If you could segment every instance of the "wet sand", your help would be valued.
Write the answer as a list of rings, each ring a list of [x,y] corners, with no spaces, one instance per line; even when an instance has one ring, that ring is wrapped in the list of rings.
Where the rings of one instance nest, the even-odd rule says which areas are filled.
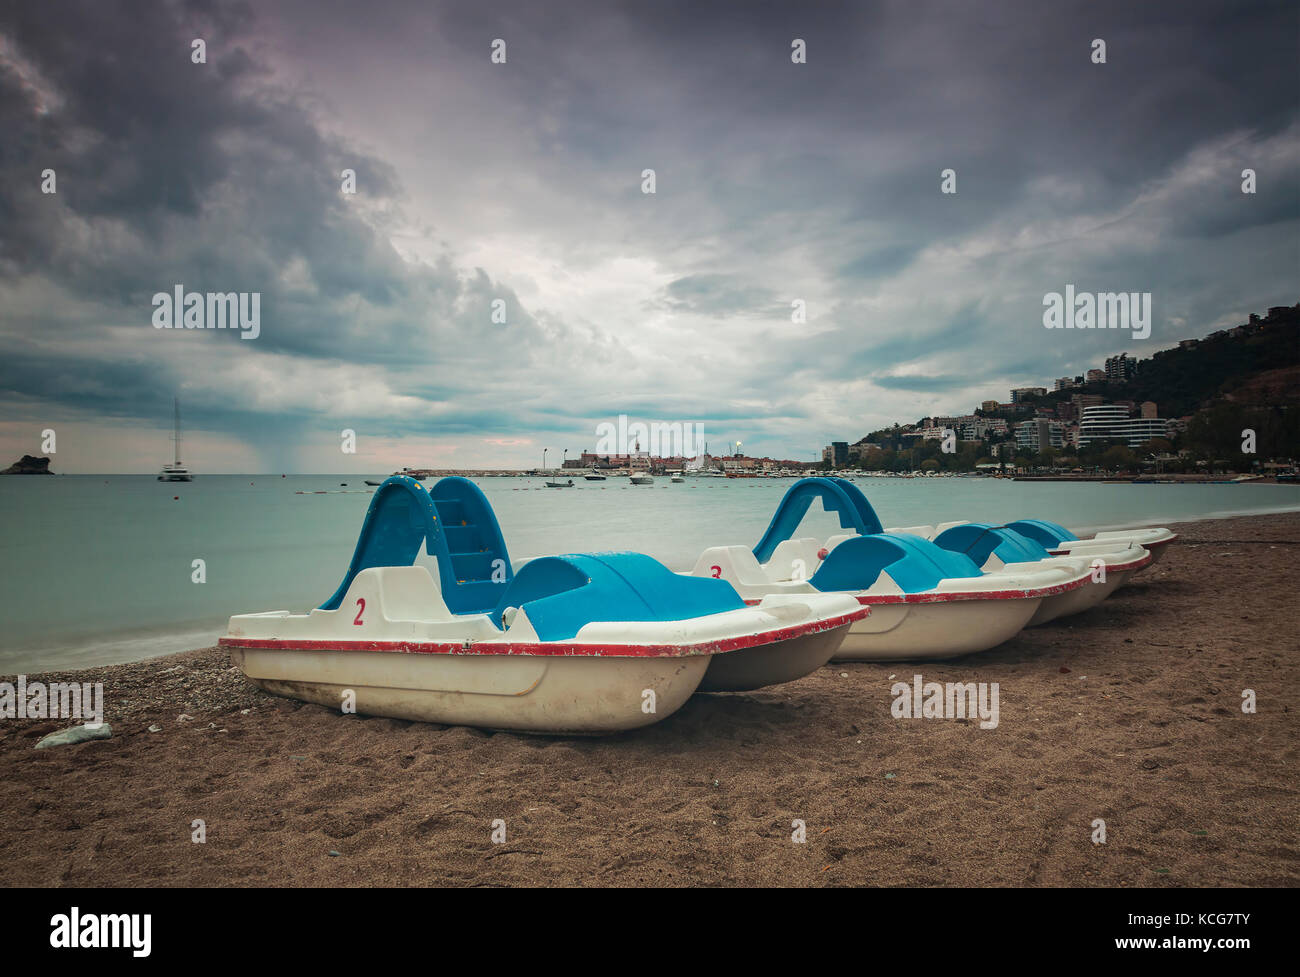
[[[830,666],[799,682],[756,693],[695,697],[678,714],[641,731],[594,739],[537,737],[351,716],[270,696],[252,688],[219,649],[27,680],[103,681],[112,739],[36,752],[35,742],[67,721],[0,720],[0,885],[252,885],[807,885],[1290,886],[1300,884],[1298,743],[1300,513],[1188,523],[1167,556],[1098,609],[1030,631],[990,652],[949,663]],[[968,720],[893,719],[890,687],[919,673],[928,681],[999,682],[1000,724],[989,731]],[[1258,713],[1241,712],[1244,688],[1258,695]],[[505,820],[506,843],[492,844],[493,820]],[[193,819],[206,823],[206,844],[191,841]],[[1093,844],[1094,819],[1105,819],[1106,844]],[[795,819],[806,823],[806,844],[792,843]]]

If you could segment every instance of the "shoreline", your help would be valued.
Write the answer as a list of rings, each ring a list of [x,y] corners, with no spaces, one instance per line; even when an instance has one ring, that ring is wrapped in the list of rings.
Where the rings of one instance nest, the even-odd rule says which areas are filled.
[[[1293,597],[1300,514],[1177,523],[1182,538],[1159,563],[1091,612],[1029,631],[989,652],[943,663],[834,664],[794,683],[747,694],[695,696],[680,712],[642,731],[588,739],[524,735],[359,717],[268,695],[250,685],[220,650],[208,647],[132,664],[30,676],[29,681],[103,681],[110,740],[35,752],[35,738],[70,723],[44,720],[0,720],[0,749],[11,773],[0,784],[0,885],[843,885],[1300,886],[1295,768],[1300,715],[1291,705],[1300,682],[1295,646],[1300,614]],[[890,712],[890,685],[919,673],[928,681],[1000,682],[1001,724],[987,732],[964,720],[894,720]],[[506,846],[490,844],[490,822],[499,817],[511,826]],[[1258,713],[1241,713],[1242,689],[1256,690]],[[807,821],[807,845],[790,843],[795,818]],[[206,846],[189,839],[194,817],[207,823]],[[1109,826],[1105,846],[1089,840],[1097,817]]]
[[[154,646],[174,644],[171,636],[192,636],[201,632],[224,633],[226,617],[208,627],[202,622],[186,622],[173,628],[124,631],[97,635],[93,641],[75,639],[83,636],[74,636],[76,652],[127,646],[135,643]],[[1091,535],[1098,532],[1142,528],[1161,525],[1176,529],[1180,525],[1198,525],[1204,522],[1244,518],[1259,518],[1300,512],[1300,504],[1290,506],[1235,510],[1190,517],[1181,517],[1176,521],[1153,519],[1068,527],[1081,535]],[[26,645],[8,649],[0,649],[0,676],[17,674],[17,671],[50,671],[69,672],[75,670],[57,663],[53,668],[38,663],[11,671],[14,666],[4,659],[27,655],[35,658],[43,654],[51,654],[57,657],[70,653],[66,645],[58,641],[50,641],[35,645]],[[186,647],[100,662],[82,667],[90,669],[155,661],[192,650],[194,646]],[[689,571],[689,565],[676,568]]]

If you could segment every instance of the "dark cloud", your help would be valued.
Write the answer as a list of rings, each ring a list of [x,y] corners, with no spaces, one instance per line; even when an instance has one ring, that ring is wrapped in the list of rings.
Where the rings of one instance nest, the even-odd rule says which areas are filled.
[[[1293,77],[1300,15],[1294,3],[818,3],[492,4],[308,1],[203,3],[24,2],[0,8],[0,394],[11,406],[127,419],[153,417],[178,387],[210,406],[196,421],[258,443],[321,414],[363,418],[393,435],[585,430],[616,413],[699,421],[758,450],[790,453],[834,427],[892,421],[923,398],[952,398],[945,410],[964,409],[991,384],[1046,382],[1125,347],[1108,334],[1050,334],[1040,327],[1042,294],[1064,286],[1154,293],[1153,349],[1270,305],[1293,301],[1300,195],[1300,119]],[[192,289],[263,293],[263,336],[160,334],[148,329],[149,296],[178,282]],[[508,65],[491,65],[489,42],[507,39]],[[1241,169],[1258,171],[1258,194],[1240,194]],[[342,169],[355,169],[361,193],[340,194]],[[59,194],[40,193],[42,169],[57,170]],[[208,64],[190,63],[192,38],[207,40]],[[807,41],[808,64],[790,63],[791,39]],[[789,322],[791,300],[807,301],[808,324]],[[957,194],[938,193],[943,169],[957,171]],[[1107,64],[1089,61],[1090,42],[1106,40]],[[639,191],[645,167],[656,169],[657,194]],[[506,323],[491,321],[493,300],[504,302]]]

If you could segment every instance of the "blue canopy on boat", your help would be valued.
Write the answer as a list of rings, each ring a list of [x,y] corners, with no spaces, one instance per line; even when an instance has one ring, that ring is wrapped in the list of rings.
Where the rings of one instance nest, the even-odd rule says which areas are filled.
[[[1074,541],[1079,538],[1068,529],[1055,523],[1044,520],[1026,519],[1010,523],[1007,528],[1011,529],[1037,542],[1047,549],[1051,549],[1064,542]]]
[[[853,537],[840,543],[831,550],[809,583],[819,591],[851,591],[866,590],[874,584],[883,570],[908,594],[931,590],[943,579],[981,576],[981,569],[966,555],[941,548],[932,542],[911,534],[896,533]]]
[[[488,500],[474,483],[461,477],[445,477],[428,490],[412,477],[394,476],[383,481],[371,500],[347,574],[334,595],[320,608],[337,610],[357,574],[368,568],[412,565],[422,545],[437,560],[443,602],[455,614],[488,613],[499,627],[506,607],[523,607],[542,641],[570,640],[584,624],[594,621],[678,621],[747,606],[727,581],[677,575],[647,555],[618,553],[548,557],[530,561],[514,575],[498,522]]]
[[[678,621],[745,608],[746,604],[727,581],[679,575],[647,555],[623,552],[619,553],[575,554],[529,560],[512,580],[491,615],[497,626],[503,626],[503,614],[508,607],[522,608],[542,641],[571,640],[584,625],[593,622],[617,622]]]
[[[940,548],[967,555],[977,566],[983,566],[991,554],[996,554],[1003,563],[1024,562],[1035,562],[1046,558],[1050,555],[1043,545],[1013,529],[980,523],[967,523],[950,528],[937,536],[934,541]]]

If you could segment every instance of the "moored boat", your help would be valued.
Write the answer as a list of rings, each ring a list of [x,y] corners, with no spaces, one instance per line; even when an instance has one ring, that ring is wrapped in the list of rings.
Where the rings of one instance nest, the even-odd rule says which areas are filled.
[[[305,615],[278,611],[233,616],[222,644],[250,680],[272,693],[369,715],[546,733],[604,733],[647,725],[671,714],[695,691],[735,691],[786,680],[786,674],[824,664],[851,626],[871,611],[845,595],[780,596],[751,606],[726,582],[684,578],[645,555],[626,553],[557,556],[527,561],[515,573],[490,504],[476,485],[464,478],[444,478],[427,491],[410,477],[390,477],[373,496],[348,573],[331,599]],[[414,564],[421,550],[436,559],[440,588],[426,566]]]
[[[1154,558],[1143,546],[1112,536],[1077,543],[1057,556],[1043,544],[1011,528],[968,523],[949,525],[941,533],[929,527],[885,531],[864,495],[852,484],[837,478],[805,478],[795,483],[786,493],[762,539],[752,552],[738,546],[714,547],[702,555],[691,573],[729,580],[744,597],[754,599],[770,593],[849,592],[874,609],[871,617],[856,623],[835,658],[947,658],[995,646],[1024,628],[1093,608]],[[826,511],[838,514],[842,528],[854,530],[822,542],[813,538],[791,538],[813,501],[820,499]]]
[[[1155,557],[1142,546],[1121,541],[1081,545],[1064,555],[1054,555],[1037,541],[1010,528],[976,523],[967,523],[949,527],[932,538],[937,546],[969,556],[984,572],[1057,566],[1087,571],[1089,583],[1076,591],[1045,601],[1028,625],[1035,626],[1059,618],[1087,610],[1099,604],[1136,573],[1150,565]]]
[[[877,535],[845,537],[823,556],[820,544],[814,539],[785,540],[766,563],[760,563],[757,554],[740,545],[706,549],[691,572],[696,576],[714,577],[731,582],[742,596],[755,601],[772,594],[847,593],[872,611],[871,616],[855,622],[831,660],[914,660],[951,658],[989,649],[1010,639],[1029,623],[1043,602],[1083,587],[1088,574],[1072,568],[1017,569],[998,573],[982,573],[968,557],[944,550],[918,537]],[[802,572],[805,565],[814,568],[808,576]]]
[[[174,433],[172,439],[174,443],[174,458],[172,463],[165,464],[157,477],[158,481],[173,482],[188,482],[193,481],[193,474],[188,467],[181,463],[181,445],[182,439],[178,398],[174,398]]]

